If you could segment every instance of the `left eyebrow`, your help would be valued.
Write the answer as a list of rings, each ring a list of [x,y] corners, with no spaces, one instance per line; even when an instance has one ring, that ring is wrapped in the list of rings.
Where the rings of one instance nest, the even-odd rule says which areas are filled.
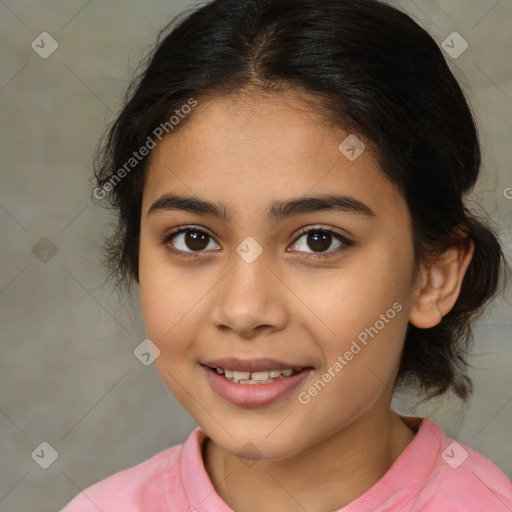
[[[332,211],[362,215],[368,217],[376,217],[374,211],[368,206],[362,202],[349,196],[337,195],[320,195],[316,196],[304,196],[283,201],[273,201],[265,212],[265,217],[268,223],[274,223],[286,218],[307,213],[322,211]],[[164,194],[153,203],[149,209],[147,216],[160,212],[177,210],[204,215],[211,215],[228,222],[233,217],[227,206],[222,203],[215,203],[192,196],[184,196],[169,194]]]
[[[362,202],[352,197],[340,195],[321,195],[317,196],[306,196],[284,201],[277,201],[271,204],[266,213],[267,222],[277,222],[287,217],[308,213],[320,211],[334,211],[344,213],[358,214],[369,217],[374,217],[376,216],[372,209]]]

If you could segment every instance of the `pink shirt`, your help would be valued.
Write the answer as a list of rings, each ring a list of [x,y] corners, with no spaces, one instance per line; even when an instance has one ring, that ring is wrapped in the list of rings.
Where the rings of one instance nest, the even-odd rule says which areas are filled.
[[[417,512],[512,512],[512,485],[503,473],[486,458],[461,443],[457,443],[448,438],[437,424],[428,418],[403,418],[412,425],[419,424],[418,432],[413,440],[382,478],[361,496],[337,512]],[[185,512],[232,512],[214,490],[202,461],[201,448],[206,435],[200,428],[196,428],[181,445],[174,446],[133,467],[119,472],[91,486],[75,497],[61,512]]]

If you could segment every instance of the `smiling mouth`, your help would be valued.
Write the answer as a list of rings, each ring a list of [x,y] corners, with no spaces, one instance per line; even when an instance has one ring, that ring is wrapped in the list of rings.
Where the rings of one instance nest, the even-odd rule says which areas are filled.
[[[309,368],[282,369],[277,369],[262,371],[239,371],[222,368],[207,366],[210,370],[222,376],[228,381],[239,384],[248,384],[252,385],[259,384],[270,384],[277,381],[286,379],[302,372]]]

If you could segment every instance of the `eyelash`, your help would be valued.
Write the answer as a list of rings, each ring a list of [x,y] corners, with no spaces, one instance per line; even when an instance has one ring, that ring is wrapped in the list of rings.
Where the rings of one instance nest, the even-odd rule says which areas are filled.
[[[331,234],[342,243],[338,248],[322,253],[307,253],[306,259],[316,260],[329,257],[336,255],[347,248],[352,246],[354,242],[339,233],[335,232],[333,228],[306,228],[298,233],[293,243],[294,244],[304,235],[312,232],[314,233]],[[184,226],[165,235],[162,242],[171,253],[180,257],[187,259],[195,259],[201,256],[204,250],[193,252],[188,252],[173,248],[169,243],[174,237],[182,233],[192,232],[206,234],[210,239],[214,238],[206,232],[194,226]]]

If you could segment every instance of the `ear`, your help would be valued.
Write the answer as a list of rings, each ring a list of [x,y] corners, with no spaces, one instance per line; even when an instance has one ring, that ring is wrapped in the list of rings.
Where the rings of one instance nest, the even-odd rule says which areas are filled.
[[[409,319],[410,323],[420,328],[430,328],[440,323],[442,319],[453,307],[459,295],[464,276],[473,256],[474,250],[474,244],[470,239],[468,244],[463,243],[449,248],[426,266],[421,272],[421,276],[414,300]]]

